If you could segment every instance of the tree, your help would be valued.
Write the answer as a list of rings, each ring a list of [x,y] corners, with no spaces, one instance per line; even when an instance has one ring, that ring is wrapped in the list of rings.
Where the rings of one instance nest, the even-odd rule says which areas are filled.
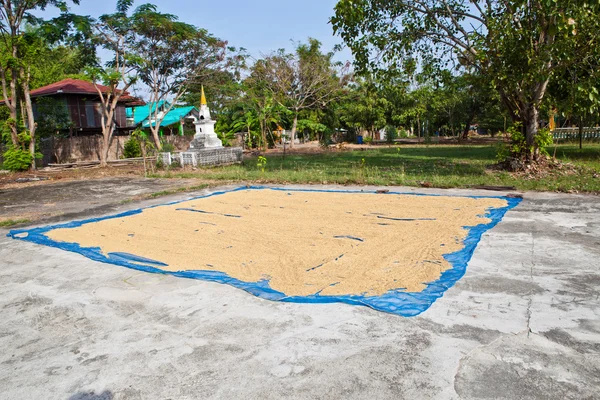
[[[579,126],[579,146],[583,148],[583,129],[586,124],[594,121],[600,109],[600,37],[596,37],[594,41],[577,41],[573,52],[578,55],[578,63],[571,66],[560,74],[556,75],[550,85],[549,90],[551,98],[551,108],[556,108],[570,120]]]
[[[244,132],[244,139],[242,145],[244,148],[247,144],[250,148],[254,137],[255,137],[259,134],[258,131],[260,129],[259,120],[257,116],[250,110],[244,112],[244,109],[240,109],[239,112],[234,114],[232,122],[229,126],[228,134],[235,134],[240,132]]]
[[[250,71],[250,75],[243,81],[244,93],[243,100],[250,113],[256,116],[259,128],[260,134],[258,142],[258,146],[264,149],[268,148],[269,144],[267,134],[270,130],[270,125],[278,123],[277,117],[281,112],[281,103],[276,102],[272,89],[274,85],[270,69],[269,60],[262,59],[256,61]]]
[[[61,132],[72,128],[73,124],[67,107],[65,103],[59,100],[48,97],[41,97],[36,101],[36,105],[39,115],[37,122],[37,135],[42,138],[57,135]]]
[[[323,108],[336,98],[343,83],[347,77],[347,73],[343,71],[340,65],[334,65],[332,61],[333,53],[323,54],[320,49],[321,44],[317,39],[309,38],[308,44],[298,44],[295,54],[289,54],[282,50],[264,60],[265,81],[269,84],[275,99],[290,110],[294,114],[291,135],[291,146],[292,148],[296,137],[299,111],[308,109]]]
[[[214,37],[204,30],[179,21],[176,16],[158,12],[155,5],[146,4],[137,8],[131,16],[132,28],[137,38],[131,43],[130,53],[136,64],[135,68],[139,78],[147,87],[150,94],[150,129],[157,149],[161,147],[159,134],[162,120],[172,108],[187,92],[192,84],[207,80],[215,70],[224,68],[227,50],[236,50],[227,47],[227,43]],[[163,111],[155,105],[169,100]]]
[[[432,68],[441,69],[451,64],[474,70],[492,81],[513,121],[523,123],[527,146],[524,156],[529,162],[536,157],[535,140],[539,123],[539,111],[547,91],[549,81],[557,71],[579,62],[572,45],[579,41],[595,40],[599,33],[597,16],[600,9],[599,2],[586,1],[574,2],[563,0],[508,0],[504,1],[476,0],[397,0],[393,1],[339,0],[332,21],[334,29],[352,50],[359,68],[379,72],[383,70],[399,70],[407,63],[417,59],[424,69]]]
[[[31,13],[35,10],[43,10],[50,6],[56,7],[63,13],[68,13],[67,1],[55,0],[31,0],[27,1],[15,0],[0,0],[0,34],[2,38],[2,56],[0,64],[0,78],[2,85],[2,90],[5,103],[9,110],[10,117],[8,121],[12,143],[15,147],[19,145],[18,126],[18,116],[21,99],[24,101],[29,143],[29,150],[32,157],[31,169],[35,169],[35,163],[36,125],[30,93],[31,73],[31,57],[35,57],[38,49],[33,38],[26,35],[24,28],[27,23],[39,25],[42,21]],[[79,0],[73,0],[73,4],[79,4]]]
[[[349,128],[354,129],[359,135],[362,130],[368,131],[372,139],[376,133],[387,125],[386,112],[390,105],[389,101],[383,97],[377,87],[372,80],[359,79],[352,87],[349,101],[346,101],[342,107],[341,119]]]
[[[89,71],[100,99],[101,106],[102,149],[100,155],[101,166],[107,166],[108,155],[116,125],[115,114],[119,102],[131,86],[135,83],[137,78],[129,75],[135,71],[135,60],[129,52],[135,38],[130,17],[126,14],[134,0],[118,0],[116,13],[102,15],[93,26],[96,41],[104,48],[112,53],[113,57],[104,68],[93,68]],[[102,81],[104,88],[97,81]]]
[[[95,62],[89,63],[82,63],[81,60],[82,55],[79,49],[64,45],[52,45],[47,41],[41,40],[37,56],[30,62],[31,70],[31,79],[30,84],[32,89],[38,88],[44,86],[57,82],[67,77],[79,79],[88,79],[84,72],[86,68],[96,64]]]

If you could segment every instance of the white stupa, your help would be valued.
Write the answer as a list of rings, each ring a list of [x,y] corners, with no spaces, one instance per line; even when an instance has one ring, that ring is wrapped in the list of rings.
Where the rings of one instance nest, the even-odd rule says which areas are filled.
[[[196,134],[190,146],[190,150],[216,148],[222,148],[222,142],[218,137],[214,129],[216,121],[211,118],[209,106],[208,107],[203,87],[202,85],[201,92],[201,101],[198,121],[195,122]]]

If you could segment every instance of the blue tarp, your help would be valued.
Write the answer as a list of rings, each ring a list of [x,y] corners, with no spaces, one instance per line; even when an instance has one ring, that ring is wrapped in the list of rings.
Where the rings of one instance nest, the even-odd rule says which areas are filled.
[[[425,311],[460,279],[464,276],[469,262],[483,234],[498,224],[509,210],[519,205],[522,200],[517,198],[494,196],[467,196],[475,198],[500,198],[507,201],[507,207],[489,209],[485,216],[492,222],[472,227],[464,227],[470,231],[464,241],[464,248],[457,252],[445,255],[445,259],[452,265],[451,269],[444,272],[439,280],[428,283],[424,291],[417,293],[406,292],[402,289],[392,290],[381,296],[347,295],[339,296],[322,296],[318,294],[301,297],[290,297],[271,288],[268,281],[244,282],[231,277],[224,273],[212,271],[189,271],[171,272],[160,269],[164,264],[137,255],[118,253],[103,254],[100,248],[85,248],[76,243],[57,242],[47,237],[47,233],[55,229],[66,228],[75,228],[87,224],[109,219],[121,218],[141,213],[143,209],[134,210],[112,216],[31,229],[9,231],[8,237],[49,246],[81,254],[93,260],[117,265],[146,272],[173,275],[178,277],[211,281],[230,285],[262,298],[275,301],[303,303],[342,303],[367,306],[377,310],[407,317],[417,316]],[[208,195],[166,204],[171,205],[195,199],[217,196],[233,191],[252,190],[270,190],[283,191],[290,194],[294,192],[376,193],[374,192],[339,190],[309,190],[256,187],[242,187],[230,191],[216,192]],[[390,192],[385,195],[438,196],[421,194],[397,192]],[[160,204],[149,208],[160,207]]]

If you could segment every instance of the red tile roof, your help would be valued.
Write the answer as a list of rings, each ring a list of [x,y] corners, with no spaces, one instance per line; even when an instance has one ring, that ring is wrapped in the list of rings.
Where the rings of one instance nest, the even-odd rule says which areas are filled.
[[[31,96],[32,98],[57,94],[61,93],[68,94],[73,94],[96,95],[98,94],[97,90],[91,82],[82,80],[69,78],[31,91]],[[128,94],[130,93],[126,91],[119,101],[128,102],[139,102],[140,100]],[[109,88],[102,85],[98,85],[98,88],[104,93],[108,92]]]

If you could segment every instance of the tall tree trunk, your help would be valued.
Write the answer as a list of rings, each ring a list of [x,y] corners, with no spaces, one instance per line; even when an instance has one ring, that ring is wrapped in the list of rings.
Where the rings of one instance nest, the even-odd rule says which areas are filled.
[[[103,135],[103,147],[101,153],[101,167],[107,167],[108,165],[107,161],[109,157],[110,147],[112,143],[114,124],[110,123],[107,127],[107,133]]]
[[[158,152],[159,150],[160,152],[161,146],[162,148],[159,134],[159,128],[150,126],[150,128],[153,138],[154,143]]]
[[[260,140],[259,148],[263,150],[266,150],[265,141],[265,137],[266,137],[265,133],[264,122],[261,117],[259,124],[261,137]]]
[[[470,129],[473,121],[475,117],[475,107],[472,106],[469,112],[467,119],[465,128],[463,132],[462,138],[463,140],[467,140],[469,136]]]
[[[10,89],[10,94],[7,86],[6,75],[6,71],[3,67],[0,70],[0,75],[2,83],[3,96],[5,101],[5,103],[9,110],[9,116],[12,121],[9,125],[11,137],[11,141],[13,146],[17,146],[19,141],[18,138],[17,117],[17,109],[18,99],[16,91],[16,85],[14,80],[11,76]]]
[[[290,148],[293,148],[296,136],[298,120],[298,111],[296,111],[294,117],[293,123],[290,140]]]
[[[31,170],[36,170],[36,153],[35,149],[36,145],[36,132],[37,128],[30,94],[29,83],[29,73],[26,73],[22,67],[20,73],[22,81],[22,87],[24,95],[26,112],[27,116],[27,123],[30,136],[29,150],[32,158]]]
[[[100,152],[100,166],[102,167],[106,167],[107,165],[108,153],[108,149],[109,147],[107,135],[103,134],[102,139],[102,148]]]
[[[251,144],[249,147],[248,145],[248,143],[251,139],[251,132],[250,125],[248,125],[247,128],[247,138],[243,138],[243,142],[242,147],[245,151],[246,147],[247,147],[251,148]]]
[[[583,117],[580,116],[579,121],[579,148],[582,149],[583,147],[583,136],[584,126]]]
[[[103,120],[105,120],[102,125],[103,136],[102,147],[101,151],[100,156],[101,167],[107,167],[107,163],[114,130],[113,112],[109,111],[104,113]]]
[[[527,149],[527,159],[531,161],[537,158],[537,149],[534,149],[535,137],[538,133],[539,119],[539,110],[535,105],[531,104],[527,106],[526,114],[525,129],[525,133]],[[529,149],[533,149],[533,151],[532,153]]]

